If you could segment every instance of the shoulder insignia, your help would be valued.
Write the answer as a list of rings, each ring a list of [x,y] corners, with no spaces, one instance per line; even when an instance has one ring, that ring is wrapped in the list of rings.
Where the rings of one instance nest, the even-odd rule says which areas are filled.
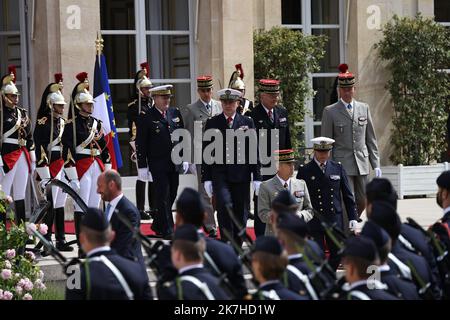
[[[135,99],[135,100],[129,103],[128,102],[128,107],[130,107],[134,105],[135,103],[136,105],[137,99]]]
[[[47,117],[43,117],[40,119],[38,119],[38,124],[40,125],[44,125],[46,122],[48,118]]]

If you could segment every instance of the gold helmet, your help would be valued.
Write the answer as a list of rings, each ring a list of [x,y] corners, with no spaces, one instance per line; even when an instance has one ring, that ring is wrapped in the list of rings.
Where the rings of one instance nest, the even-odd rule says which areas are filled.
[[[3,77],[2,80],[2,85],[1,92],[4,97],[7,94],[17,95],[21,95],[20,94],[15,84],[16,80],[16,67],[14,66],[9,66],[8,69],[8,74]]]
[[[85,103],[94,103],[94,100],[92,96],[89,92],[89,87],[88,74],[85,72],[80,72],[76,77],[80,82],[76,85],[72,93],[72,97],[76,108],[80,110],[81,110],[80,105],[80,104]]]
[[[230,81],[228,87],[237,90],[245,90],[245,83],[243,82],[244,74],[242,66],[242,64],[237,64],[235,65],[236,71],[234,71],[230,79]]]
[[[135,77],[135,85],[139,93],[140,91],[141,93],[141,88],[150,88],[153,86],[148,76],[150,72],[149,65],[147,62],[144,62],[140,64],[141,68],[137,73]]]

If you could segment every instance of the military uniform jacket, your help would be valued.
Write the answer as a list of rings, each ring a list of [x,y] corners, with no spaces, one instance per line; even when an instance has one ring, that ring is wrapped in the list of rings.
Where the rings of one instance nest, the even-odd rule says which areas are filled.
[[[254,108],[253,103],[253,102],[245,98],[241,98],[240,100],[240,104],[237,109],[237,113],[238,112],[243,115],[250,116],[250,114]]]
[[[388,286],[387,291],[393,295],[400,299],[409,300],[420,300],[416,287],[413,282],[407,279],[403,278],[395,272],[391,270],[381,270],[380,273],[380,281]]]
[[[310,300],[304,296],[300,296],[300,295],[284,287],[280,281],[271,281],[262,285],[258,288],[257,292],[252,295],[254,300]]]
[[[104,262],[100,261],[92,261],[103,255],[117,268],[122,275],[134,296],[134,300],[152,300],[152,295],[148,277],[141,265],[118,255],[112,250],[106,250],[97,252],[87,258],[85,262],[80,265],[80,289],[70,289],[66,286],[66,300],[128,300],[127,294],[117,278]]]
[[[290,290],[308,299],[314,299],[311,295],[309,290],[313,289],[313,294],[317,295],[315,289],[313,288],[310,282],[308,283],[312,287],[308,288],[306,284],[303,280],[299,278],[296,272],[293,272],[291,268],[293,267],[302,273],[306,278],[311,271],[307,266],[301,254],[296,257],[289,257],[289,262],[288,266],[289,266],[284,275],[285,281],[285,286]]]
[[[258,198],[258,215],[260,218],[266,225],[265,235],[273,235],[274,233],[270,219],[272,202],[280,191],[284,190],[284,187],[279,179],[277,175],[272,178],[261,183]],[[296,214],[307,222],[313,218],[313,211],[307,185],[306,185],[305,181],[293,178],[291,177],[289,191],[295,198],[299,207]]]
[[[349,176],[364,175],[369,175],[369,161],[373,169],[380,166],[379,156],[376,136],[369,108],[367,104],[353,100],[353,118],[348,111],[340,99],[338,102],[325,108],[322,117],[321,135],[335,140],[333,151],[333,161],[341,162],[346,171]]]
[[[184,126],[191,134],[191,163],[194,163],[194,128],[196,123],[202,123],[202,132],[203,134],[207,119],[211,118],[211,117],[222,113],[222,108],[220,102],[213,99],[209,103],[211,107],[209,112],[206,107],[200,99],[193,104],[189,104],[180,110],[181,114],[183,118]],[[202,145],[202,137],[196,137],[199,142],[198,149],[199,147],[201,152]]]
[[[62,136],[63,150],[63,156],[65,156],[65,163],[67,167],[73,165],[72,159],[74,160],[78,175],[79,180],[89,168],[94,161],[97,161],[102,171],[104,170],[104,164],[111,162],[110,156],[102,129],[102,125],[101,121],[91,116],[85,117],[79,115],[75,117],[76,131],[76,146],[74,146],[73,134],[73,120],[66,122],[64,132]]]
[[[241,151],[236,138],[234,140],[234,154],[231,154],[229,150],[226,150],[226,130],[241,130],[245,131],[250,130],[250,135],[256,136],[255,126],[253,121],[250,117],[243,116],[236,112],[232,128],[228,128],[227,121],[223,113],[215,116],[207,120],[205,130],[212,129],[218,129],[223,138],[223,159],[217,159],[217,162],[210,164],[206,164],[203,159],[202,168],[202,182],[218,180],[231,183],[245,183],[251,181],[251,176],[253,173],[253,181],[261,181],[259,158],[255,163],[250,163],[250,140],[247,136],[245,143],[245,163],[237,163],[238,155]],[[230,154],[230,159],[234,158],[233,163],[227,163],[226,154]],[[203,146],[203,151],[212,142],[204,141]]]
[[[266,136],[267,140],[266,149],[268,154],[265,156],[270,157],[272,156],[272,151],[277,150],[290,149],[292,148],[290,131],[289,127],[288,118],[288,114],[287,110],[283,107],[279,106],[275,106],[272,111],[274,120],[272,123],[267,113],[262,104],[258,104],[248,115],[253,119],[258,135],[258,139],[261,139],[262,132],[259,131],[262,129],[267,129]],[[278,129],[278,143],[279,143],[278,147],[271,145],[271,129]],[[265,175],[262,180],[267,180],[274,175]]]
[[[313,208],[323,215],[324,218],[333,221],[333,215],[338,214],[342,214],[343,210],[343,205],[341,202],[341,193],[346,208],[349,220],[356,220],[357,215],[354,197],[349,185],[346,173],[342,165],[331,160],[327,160],[324,174],[314,159],[307,164],[298,168],[297,179],[303,179],[307,185]],[[310,221],[309,225],[311,229],[321,230],[320,223],[316,217]]]
[[[156,107],[152,107],[146,116],[142,118],[138,124],[137,129],[136,144],[138,164],[138,168],[149,168],[151,173],[156,171],[169,172],[173,172],[177,169],[173,163],[171,157],[172,148],[176,145],[172,141],[171,135],[176,129],[180,129],[184,127],[183,120],[178,108],[170,107],[166,112],[166,118],[163,118],[162,114]]]
[[[10,108],[3,105],[2,113],[3,111],[3,126],[1,150],[1,154],[3,162],[3,169],[5,173],[11,170],[21,155],[22,151],[25,152],[29,166],[31,162],[29,151],[35,150],[35,147],[32,136],[31,126],[31,122],[26,110],[18,107]]]
[[[366,283],[354,287],[348,292],[347,296],[347,300],[400,300],[385,290],[376,288],[369,289]]]
[[[178,275],[174,281],[168,282],[159,290],[159,300],[209,300],[212,298],[207,295],[212,294],[214,300],[230,300],[219,284],[219,280],[210,273],[204,268],[192,268]],[[206,292],[202,290],[193,282],[185,278],[191,277],[204,284],[207,288]]]
[[[137,125],[141,118],[147,114],[152,107],[153,102],[151,98],[149,99],[145,99],[141,98],[141,112],[139,115],[139,102],[137,98],[128,104],[127,116],[129,129],[130,141],[134,141],[136,139]]]
[[[53,118],[53,137],[50,137],[51,133],[51,123],[52,119],[50,115],[38,119],[34,132],[34,138],[36,150],[37,167],[42,167],[49,166],[50,173],[52,178],[56,176],[64,166],[64,160],[62,154],[63,149],[62,140],[62,136],[64,131],[65,121],[63,118]],[[50,150],[50,159],[48,156]]]

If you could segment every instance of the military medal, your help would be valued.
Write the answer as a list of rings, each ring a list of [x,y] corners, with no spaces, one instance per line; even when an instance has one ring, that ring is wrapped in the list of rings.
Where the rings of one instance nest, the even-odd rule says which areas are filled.
[[[315,176],[313,176],[312,175],[311,180],[315,180]]]

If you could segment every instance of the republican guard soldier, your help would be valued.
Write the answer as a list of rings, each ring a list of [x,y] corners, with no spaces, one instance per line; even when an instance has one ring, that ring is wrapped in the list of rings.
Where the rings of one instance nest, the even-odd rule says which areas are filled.
[[[6,195],[11,196],[11,187],[13,191],[12,197],[15,203],[16,223],[19,224],[25,221],[25,195],[29,174],[32,174],[36,166],[35,146],[32,138],[31,125],[31,121],[26,110],[18,106],[20,94],[15,84],[16,78],[16,67],[11,65],[8,69],[8,74],[3,77],[1,81],[0,114],[1,117],[0,122],[0,146],[1,150],[0,159],[0,184]],[[0,221],[7,218],[0,215]]]
[[[63,84],[63,78],[60,72],[55,75],[55,82],[49,84],[44,91],[38,111],[37,116],[37,120],[34,132],[34,139],[36,148],[37,164],[36,170],[43,188],[52,179],[56,179],[67,183],[63,170],[64,166],[62,140],[65,124],[65,119],[63,118],[64,108],[66,103],[62,94]],[[45,218],[45,222],[49,228],[46,238],[51,239],[53,221],[55,224],[55,230],[56,246],[59,251],[73,251],[72,246],[67,246],[65,238],[65,221],[64,208],[67,196],[59,187],[52,187],[52,210],[48,212]]]
[[[342,219],[344,204],[349,216],[349,228],[354,231],[357,226],[357,216],[354,198],[349,185],[345,170],[342,165],[329,159],[333,146],[334,140],[326,137],[319,137],[311,140],[314,150],[314,159],[307,164],[300,166],[297,175],[297,179],[302,179],[306,182],[310,196],[313,208],[321,215],[324,220],[330,224],[337,224],[335,225],[343,231],[343,217]],[[330,252],[329,261],[330,265],[335,269],[339,266],[338,248],[325,232],[318,217],[314,217],[309,223],[310,233],[314,240],[324,249],[326,244]],[[342,196],[343,202],[341,201]]]
[[[244,78],[244,71],[241,63],[235,65],[236,70],[232,74],[228,87],[239,91],[243,94],[240,99],[240,103],[237,110],[240,114],[248,116],[253,109],[253,102],[245,98],[245,84],[243,80]]]
[[[141,68],[136,74],[134,80],[134,85],[136,89],[136,97],[128,105],[128,109],[127,113],[130,139],[130,143],[132,150],[131,160],[136,163],[137,168],[136,141],[135,143],[136,138],[137,128],[138,125],[146,125],[144,120],[149,112],[153,105],[153,100],[150,94],[150,90],[153,86],[149,78],[150,72],[149,66],[147,62],[140,64]],[[152,190],[153,186],[151,181],[142,180],[138,177],[136,181],[136,187],[135,191],[136,201],[136,206],[140,212],[141,220],[146,220],[151,218],[145,210],[145,195],[146,183],[148,188],[147,193],[150,212],[152,212],[154,204],[153,197],[154,191]]]

